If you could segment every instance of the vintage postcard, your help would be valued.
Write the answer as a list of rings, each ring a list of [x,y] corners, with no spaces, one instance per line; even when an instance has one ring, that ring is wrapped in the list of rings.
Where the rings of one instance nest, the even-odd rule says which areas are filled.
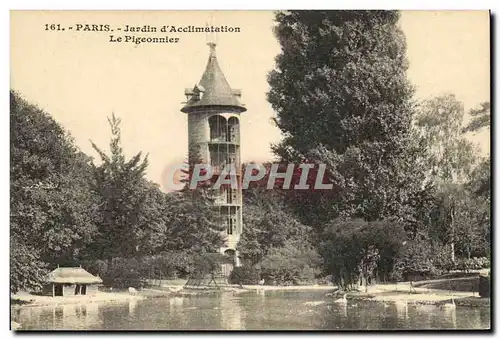
[[[287,10],[261,11],[10,11],[10,323],[12,331],[138,331],[302,330],[356,331],[491,330],[490,298],[491,236],[490,84],[490,11]]]

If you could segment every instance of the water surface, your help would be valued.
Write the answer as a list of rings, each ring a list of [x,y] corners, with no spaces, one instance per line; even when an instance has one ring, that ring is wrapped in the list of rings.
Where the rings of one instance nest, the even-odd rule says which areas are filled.
[[[454,311],[441,310],[438,306],[401,306],[391,303],[349,301],[346,306],[334,303],[331,297],[326,297],[325,292],[313,291],[253,291],[238,294],[228,293],[194,296],[153,298],[139,301],[72,304],[61,306],[31,307],[22,307],[13,312],[12,319],[22,324],[23,329],[32,330],[357,330],[390,330],[403,329],[408,330],[431,329],[490,329],[490,308],[457,307]]]

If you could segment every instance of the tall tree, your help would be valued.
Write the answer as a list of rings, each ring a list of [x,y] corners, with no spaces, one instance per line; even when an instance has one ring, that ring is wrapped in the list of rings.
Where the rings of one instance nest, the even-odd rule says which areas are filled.
[[[111,259],[115,257],[132,257],[138,255],[139,247],[138,237],[142,224],[141,217],[147,207],[146,201],[147,197],[145,188],[147,184],[144,177],[148,163],[147,156],[143,158],[141,152],[127,161],[121,147],[120,120],[114,114],[108,120],[112,133],[109,156],[92,142],[93,147],[101,158],[102,163],[98,166],[94,166],[94,176],[93,189],[99,197],[99,216],[97,220],[99,228],[99,238],[91,248],[97,258],[107,260],[111,263]]]
[[[238,249],[241,258],[250,264],[253,265],[261,261],[271,249],[284,247],[287,243],[299,241],[305,246],[310,246],[313,242],[311,228],[301,223],[294,215],[292,210],[284,204],[283,195],[283,191],[279,190],[269,190],[265,188],[257,187],[244,190],[244,200],[243,221],[244,225],[242,237],[238,245]]]
[[[179,194],[173,193],[169,195],[169,199],[172,205],[172,209],[169,216],[172,239],[170,243],[171,249],[179,250],[184,249],[195,254],[205,252],[215,252],[221,247],[225,245],[227,240],[223,234],[226,228],[225,219],[222,215],[220,210],[214,203],[216,196],[221,192],[212,188],[215,181],[214,177],[204,181],[197,182],[194,188],[191,185],[195,168],[198,165],[205,165],[201,156],[200,145],[189,145],[189,150],[187,160],[187,169],[183,170],[185,186]],[[204,176],[208,170],[205,168],[201,168],[196,176]]]
[[[474,172],[471,177],[471,186],[473,186],[476,193],[483,196],[488,200],[490,199],[491,175],[491,161],[489,156],[486,158],[482,159],[474,170]],[[480,108],[470,110],[469,114],[472,118],[468,125],[464,128],[464,132],[478,132],[482,130],[490,128],[491,111],[490,102],[484,102],[480,104]]]
[[[334,183],[334,189],[329,193],[324,191],[294,192],[293,203],[303,221],[315,219],[310,223],[321,226],[337,216],[350,216],[373,220],[384,218],[396,218],[403,223],[414,218],[410,202],[420,189],[423,178],[421,147],[411,135],[411,121],[414,110],[412,101],[413,89],[406,76],[408,66],[404,36],[398,25],[399,13],[394,11],[291,11],[277,13],[276,35],[281,45],[281,52],[276,59],[276,69],[269,74],[270,91],[267,97],[277,114],[276,123],[286,137],[273,149],[284,161],[302,161],[306,160],[327,164],[329,182]]]
[[[454,95],[449,94],[430,99],[421,103],[415,124],[426,147],[427,153],[428,175],[427,179],[436,185],[437,193],[441,198],[441,225],[445,232],[445,244],[449,244],[451,260],[455,262],[455,244],[459,234],[457,230],[459,217],[464,215],[463,206],[464,184],[468,182],[477,160],[477,151],[473,144],[463,135],[464,110],[463,105]]]
[[[41,275],[46,264],[53,268],[56,264],[75,264],[80,249],[95,236],[96,228],[93,222],[96,201],[90,190],[89,184],[90,172],[90,159],[77,149],[68,133],[47,113],[26,101],[17,93],[10,91],[10,141],[11,217],[10,225],[11,247],[11,278],[14,289],[32,289],[44,279]]]
[[[223,234],[225,230],[225,226],[217,208],[213,206],[209,200],[204,196],[192,195],[185,193],[172,193],[168,195],[168,201],[169,209],[167,213],[168,232],[165,245],[167,249],[179,251],[188,250],[193,253],[210,252],[215,252],[227,242]]]
[[[445,186],[451,183],[464,183],[470,178],[470,174],[473,169],[477,159],[477,151],[472,143],[462,134],[463,128],[465,111],[462,103],[453,94],[449,94],[430,99],[422,102],[416,116],[416,126],[427,149],[430,179],[439,186]]]
[[[491,160],[489,154],[488,157],[482,158],[474,169],[466,186],[466,189],[471,193],[472,203],[467,205],[469,211],[473,209],[472,214],[468,215],[473,217],[475,223],[475,229],[480,231],[473,235],[473,239],[479,241],[480,246],[488,257],[491,243]],[[475,132],[490,128],[490,121],[491,111],[489,102],[485,102],[480,105],[481,109],[472,109],[469,113],[473,118],[466,128],[465,132],[470,131]]]
[[[321,143],[341,155],[351,146],[362,146],[365,141],[383,143],[388,152],[401,152],[401,138],[406,137],[411,118],[410,100],[413,90],[406,77],[407,62],[405,54],[406,48],[403,34],[397,25],[400,13],[393,11],[292,11],[278,13],[276,18],[278,25],[275,32],[282,49],[276,60],[277,68],[268,75],[271,88],[268,98],[278,115],[277,124],[288,137],[277,147],[278,152],[288,147],[303,155]]]
[[[472,118],[468,124],[463,130],[463,132],[477,132],[477,131],[490,126],[491,114],[491,106],[489,101],[481,103],[479,108],[470,109],[469,114]]]

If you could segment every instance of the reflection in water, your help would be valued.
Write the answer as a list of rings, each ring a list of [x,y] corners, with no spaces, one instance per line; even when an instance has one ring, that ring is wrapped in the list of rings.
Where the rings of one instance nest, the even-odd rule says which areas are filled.
[[[81,305],[81,317],[78,321],[82,322],[82,319],[85,325],[84,329],[91,327],[92,325],[96,325],[96,326],[100,324],[99,313],[99,307],[98,303],[87,303],[83,305]]]
[[[396,311],[399,319],[404,320],[408,319],[408,305],[407,301],[399,301],[395,303]]]
[[[340,305],[339,306],[339,313],[342,317],[346,318],[347,316],[347,304],[342,304]]]
[[[128,304],[129,308],[129,315],[132,316],[134,315],[137,307],[138,301],[135,299],[131,299]]]
[[[470,324],[470,328],[475,329],[480,328],[481,322],[481,310],[475,309],[473,312],[473,313],[469,319]]]
[[[221,328],[225,330],[241,330],[245,328],[242,323],[241,314],[240,300],[239,298],[229,294],[223,294],[221,297]]]
[[[184,301],[184,298],[182,297],[174,297],[169,299],[169,303],[171,308],[176,308],[178,306],[182,306]]]
[[[456,309],[447,309],[443,311],[446,318],[447,318],[449,322],[449,326],[446,328],[456,329],[457,327],[456,313]]]
[[[238,294],[224,293],[217,295],[204,295],[166,298],[154,298],[121,302],[70,304],[62,306],[32,307],[22,306],[13,310],[12,315],[13,321],[20,323],[23,329],[40,330],[59,330],[63,329],[84,330],[217,330],[264,330],[357,329],[361,330],[372,329],[490,329],[490,312],[488,308],[469,308],[457,306],[456,310],[442,310],[437,306],[423,306],[359,301],[346,304],[335,304],[332,299],[325,299],[322,292],[292,291],[252,291]]]
[[[86,303],[84,304],[73,304],[39,307],[26,307],[19,309],[15,318],[23,325],[23,329],[52,329],[56,330],[73,329],[92,329],[98,327],[101,323],[99,316],[99,307],[98,303]]]

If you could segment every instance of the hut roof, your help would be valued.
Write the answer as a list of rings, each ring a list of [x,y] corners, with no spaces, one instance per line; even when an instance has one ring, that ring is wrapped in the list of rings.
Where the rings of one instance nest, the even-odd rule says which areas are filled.
[[[83,284],[93,284],[102,283],[102,279],[97,276],[92,275],[81,267],[59,267],[53,271],[48,274],[48,282],[53,283],[60,283]]]

